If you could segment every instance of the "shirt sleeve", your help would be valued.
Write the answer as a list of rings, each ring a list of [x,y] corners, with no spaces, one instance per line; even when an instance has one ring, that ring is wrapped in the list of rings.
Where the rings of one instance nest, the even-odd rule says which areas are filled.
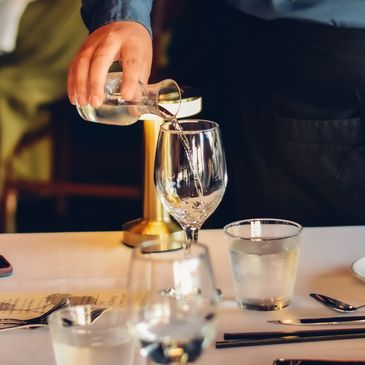
[[[101,26],[111,22],[125,20],[138,22],[139,23],[146,27],[150,34],[152,34],[150,16],[153,0],[82,0],[81,15],[84,22],[90,32],[92,32]]]

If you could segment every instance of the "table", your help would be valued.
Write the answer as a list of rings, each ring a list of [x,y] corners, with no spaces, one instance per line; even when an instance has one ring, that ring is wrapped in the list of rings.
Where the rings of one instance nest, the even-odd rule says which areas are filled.
[[[265,321],[292,316],[309,316],[334,315],[332,311],[324,307],[308,296],[309,292],[318,292],[346,300],[355,305],[365,303],[365,284],[353,275],[351,271],[352,262],[365,254],[365,226],[355,227],[305,228],[303,232],[296,287],[292,303],[290,307],[280,311],[268,312],[258,312],[238,309],[231,299],[233,295],[225,241],[222,230],[202,230],[199,240],[209,246],[216,278],[217,286],[223,290],[226,300],[219,305],[220,324],[218,338],[226,331],[295,330],[299,328],[270,324]],[[0,279],[0,292],[41,292],[113,289],[125,287],[128,262],[132,250],[121,244],[123,232],[81,232],[69,233],[0,234],[0,252],[14,265],[14,272],[12,276]],[[290,358],[347,359],[365,359],[365,339],[347,340],[225,349],[216,350],[213,345],[206,351],[197,364],[261,365],[272,364],[274,359],[284,357]],[[41,365],[54,365],[53,353],[47,328],[31,330],[22,330],[0,333],[0,345],[1,363],[8,365],[36,364]],[[302,327],[299,329],[309,329],[313,327]]]

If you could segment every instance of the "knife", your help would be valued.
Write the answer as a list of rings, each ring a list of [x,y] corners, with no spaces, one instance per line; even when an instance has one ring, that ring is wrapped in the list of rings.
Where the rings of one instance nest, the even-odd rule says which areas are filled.
[[[338,316],[334,317],[329,317],[307,318],[290,318],[278,320],[273,320],[267,321],[270,323],[286,325],[328,325],[341,324],[343,325],[360,323],[360,324],[365,322],[365,316]]]
[[[231,333],[224,333],[224,340],[216,341],[216,348],[221,349],[235,347],[241,347],[265,345],[285,344],[322,341],[341,340],[361,338],[365,338],[365,328],[361,328],[332,329],[286,332],[253,332]]]
[[[35,329],[41,327],[45,327],[48,325],[44,324],[30,324],[26,325],[22,324],[23,325],[16,324],[12,324],[14,325],[1,325],[0,328],[0,332],[12,330],[17,329]]]
[[[333,365],[337,364],[338,365],[365,365],[365,361],[343,360],[319,360],[299,359],[278,359],[274,361],[273,365]]]

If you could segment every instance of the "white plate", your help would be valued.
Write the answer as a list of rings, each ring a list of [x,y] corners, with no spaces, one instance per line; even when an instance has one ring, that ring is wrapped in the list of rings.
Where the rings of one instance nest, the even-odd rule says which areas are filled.
[[[356,277],[363,281],[365,281],[365,257],[362,257],[353,262],[353,263],[351,268]]]

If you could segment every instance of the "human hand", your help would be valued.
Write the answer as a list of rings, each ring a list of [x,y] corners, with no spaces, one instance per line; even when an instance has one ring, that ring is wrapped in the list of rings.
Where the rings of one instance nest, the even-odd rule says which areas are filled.
[[[94,107],[98,107],[102,103],[104,96],[104,86],[106,78],[110,65],[115,61],[120,61],[123,70],[121,96],[124,100],[131,100],[138,91],[138,82],[147,83],[150,72],[152,60],[152,42],[151,37],[146,28],[137,22],[127,21],[119,21],[107,24],[99,28],[90,34],[74,58],[69,69],[68,75],[67,88],[68,96],[72,104],[76,104],[76,99],[79,105],[85,105],[89,103]]]

